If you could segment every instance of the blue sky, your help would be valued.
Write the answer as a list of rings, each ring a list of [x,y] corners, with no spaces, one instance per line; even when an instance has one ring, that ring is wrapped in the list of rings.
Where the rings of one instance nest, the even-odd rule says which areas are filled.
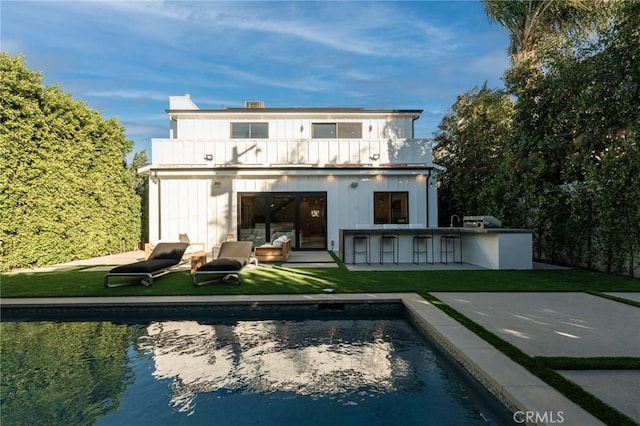
[[[188,93],[200,108],[241,107],[246,100],[263,100],[268,107],[360,107],[376,109],[424,109],[422,116],[416,123],[416,137],[431,137],[443,117],[459,95],[487,81],[490,87],[503,87],[502,75],[509,64],[507,32],[497,24],[488,22],[481,1],[404,1],[386,2],[232,1],[9,1],[0,2],[2,50],[12,55],[24,54],[28,68],[43,73],[45,85],[59,84],[76,99],[83,100],[106,117],[118,117],[127,129],[127,136],[135,142],[134,152],[146,149],[150,156],[150,138],[168,137],[168,96]]]

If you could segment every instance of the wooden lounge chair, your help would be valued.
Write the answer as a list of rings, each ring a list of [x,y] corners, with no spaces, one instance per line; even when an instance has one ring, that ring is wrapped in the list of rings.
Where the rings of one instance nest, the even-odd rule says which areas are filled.
[[[179,264],[189,243],[177,242],[175,243],[160,243],[156,245],[147,260],[119,266],[112,269],[104,276],[104,286],[112,288],[130,285],[141,284],[152,287],[154,278],[170,273],[169,269]],[[129,277],[130,279],[126,281],[114,283],[109,283],[109,277]]]
[[[250,263],[254,263],[257,267],[257,260],[251,257],[253,246],[253,242],[249,241],[227,241],[222,243],[217,259],[211,261],[199,267],[193,275],[192,280],[194,286],[202,286],[207,284],[224,282],[238,285],[242,283],[241,270]],[[217,278],[202,281],[198,281],[198,277],[205,275],[216,276]]]

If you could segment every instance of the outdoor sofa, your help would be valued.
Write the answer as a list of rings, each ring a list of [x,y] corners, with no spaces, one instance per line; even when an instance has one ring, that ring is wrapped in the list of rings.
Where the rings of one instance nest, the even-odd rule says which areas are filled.
[[[255,256],[258,261],[263,262],[283,262],[287,261],[291,253],[291,239],[284,237],[279,237],[270,244],[261,245],[255,248]]]

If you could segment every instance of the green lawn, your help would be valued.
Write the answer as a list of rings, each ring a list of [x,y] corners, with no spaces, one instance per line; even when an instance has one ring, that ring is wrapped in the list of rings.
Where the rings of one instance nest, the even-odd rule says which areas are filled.
[[[182,295],[319,293],[328,287],[337,292],[351,293],[364,292],[414,292],[425,294],[431,291],[589,291],[593,292],[614,291],[640,291],[640,280],[579,270],[491,271],[487,270],[467,271],[369,271],[350,272],[345,268],[319,268],[298,270],[275,267],[243,271],[244,282],[241,286],[219,284],[196,288],[191,283],[189,272],[176,272],[157,279],[152,287],[135,286],[119,288],[103,288],[104,272],[84,272],[80,270],[60,272],[4,274],[0,276],[0,297],[131,296],[158,295]]]

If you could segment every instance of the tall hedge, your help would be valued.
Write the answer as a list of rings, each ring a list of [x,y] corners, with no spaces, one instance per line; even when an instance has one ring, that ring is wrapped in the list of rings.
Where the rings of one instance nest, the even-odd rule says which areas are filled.
[[[473,90],[461,96],[441,124],[435,139],[441,144],[433,151],[437,161],[449,168],[442,180],[440,195],[452,197],[440,204],[441,217],[451,214],[496,214],[508,225],[532,229],[535,259],[640,277],[640,125],[640,2],[612,2],[608,11],[607,24],[590,37],[584,37],[584,30],[568,38],[553,33],[555,26],[545,27],[545,42],[536,45],[535,54],[519,58],[505,74],[506,91]],[[493,7],[530,12],[543,5],[539,2],[502,2],[486,0]],[[548,19],[562,19],[567,16],[559,14]],[[508,99],[513,101],[513,107],[505,108]],[[593,27],[585,23],[585,31]]]
[[[0,59],[0,252],[2,269],[45,265],[125,251],[135,248],[140,236],[140,202],[132,184],[132,176],[126,166],[126,154],[131,151],[133,143],[125,137],[124,128],[116,118],[106,119],[83,102],[75,100],[58,86],[44,87],[41,73],[31,71],[26,67],[22,56],[15,57],[2,53]]]

